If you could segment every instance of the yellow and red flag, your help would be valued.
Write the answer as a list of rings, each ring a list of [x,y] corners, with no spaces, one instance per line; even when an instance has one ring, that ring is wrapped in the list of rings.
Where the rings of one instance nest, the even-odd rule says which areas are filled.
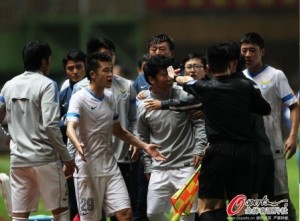
[[[193,174],[184,185],[184,186],[179,189],[170,199],[174,209],[174,213],[172,217],[171,221],[178,221],[181,215],[189,215],[193,204],[195,199],[197,199],[198,193],[199,183],[198,181],[199,173],[201,166],[200,164]]]

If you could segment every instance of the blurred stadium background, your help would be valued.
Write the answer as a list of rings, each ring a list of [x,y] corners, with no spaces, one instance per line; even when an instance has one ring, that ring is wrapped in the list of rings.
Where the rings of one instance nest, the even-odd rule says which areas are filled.
[[[299,81],[298,62],[299,23],[298,10],[298,0],[121,0],[28,0],[0,0],[0,44],[1,48],[0,59],[0,85],[22,71],[21,51],[25,43],[33,39],[38,39],[49,43],[53,50],[53,65],[51,77],[59,82],[64,77],[61,60],[65,53],[74,47],[85,51],[85,46],[88,39],[93,36],[100,36],[110,38],[117,45],[117,57],[121,65],[126,68],[128,78],[135,79],[137,74],[135,69],[137,59],[146,52],[146,42],[153,34],[165,33],[172,37],[176,43],[175,54],[176,58],[180,60],[189,52],[204,51],[212,44],[224,40],[233,40],[238,42],[240,37],[246,32],[253,31],[260,32],[266,41],[266,62],[285,71],[294,89],[298,90]]]

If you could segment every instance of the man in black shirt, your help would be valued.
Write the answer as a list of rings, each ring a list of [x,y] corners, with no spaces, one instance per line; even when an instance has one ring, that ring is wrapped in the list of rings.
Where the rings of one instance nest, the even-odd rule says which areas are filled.
[[[230,77],[232,66],[237,64],[230,61],[230,51],[227,44],[222,43],[210,47],[207,54],[209,69],[213,75],[214,79],[209,81],[196,81],[188,76],[174,76],[175,71],[170,70],[168,75],[178,83],[183,85],[183,89],[192,94],[203,103],[203,107],[206,125],[207,135],[209,145],[204,156],[200,173],[199,195],[200,201],[200,220],[210,221],[217,220],[215,213],[216,204],[225,198],[225,191],[228,201],[240,194],[250,197],[251,193],[252,173],[252,157],[255,153],[254,149],[252,128],[253,124],[252,112],[261,115],[267,115],[270,111],[270,106],[262,97],[259,91],[255,89],[253,84],[244,79]],[[236,215],[242,215],[242,211]]]

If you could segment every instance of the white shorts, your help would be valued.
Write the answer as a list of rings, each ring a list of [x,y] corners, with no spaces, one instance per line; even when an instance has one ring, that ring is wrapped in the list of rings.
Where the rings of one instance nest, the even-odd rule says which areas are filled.
[[[116,174],[111,176],[99,177],[74,177],[74,181],[77,201],[80,218],[81,221],[99,221],[102,217],[102,208],[103,208],[107,216],[112,216],[117,211],[128,208],[131,208],[130,201],[126,185],[120,171]]]
[[[191,177],[195,170],[193,167],[185,167],[180,169],[160,170],[152,170],[151,174],[148,188],[147,203],[147,214],[158,214],[164,212],[170,212],[171,207],[170,198],[174,193],[184,185],[187,180]],[[191,213],[196,213],[198,203],[196,199],[191,210]]]
[[[68,192],[66,180],[63,171],[62,166],[60,162],[53,162],[48,164],[40,166],[28,167],[17,167],[11,168],[10,182],[11,182],[12,210],[15,213],[19,213],[37,211],[40,197],[44,200],[46,210],[52,210],[63,207],[68,207]]]
[[[288,189],[288,179],[286,163],[286,159],[283,157],[281,158],[274,159],[274,194],[275,196],[279,195],[286,194],[289,192]]]

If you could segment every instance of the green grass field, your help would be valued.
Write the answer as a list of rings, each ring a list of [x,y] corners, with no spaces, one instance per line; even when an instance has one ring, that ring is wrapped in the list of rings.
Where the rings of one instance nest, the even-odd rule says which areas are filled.
[[[299,171],[297,165],[296,159],[294,156],[292,159],[288,161],[288,169],[289,181],[290,195],[297,211],[297,219],[298,221],[299,213],[299,186],[298,188],[299,182]],[[9,172],[9,155],[7,154],[1,154],[0,157],[0,173],[4,173],[8,174]],[[2,196],[2,194],[0,191],[0,217],[3,217],[5,221],[11,220],[7,214]],[[42,203],[40,203],[39,211],[37,213],[33,213],[32,215],[36,214],[40,214],[49,215],[50,213],[46,211],[45,211],[44,207]]]

